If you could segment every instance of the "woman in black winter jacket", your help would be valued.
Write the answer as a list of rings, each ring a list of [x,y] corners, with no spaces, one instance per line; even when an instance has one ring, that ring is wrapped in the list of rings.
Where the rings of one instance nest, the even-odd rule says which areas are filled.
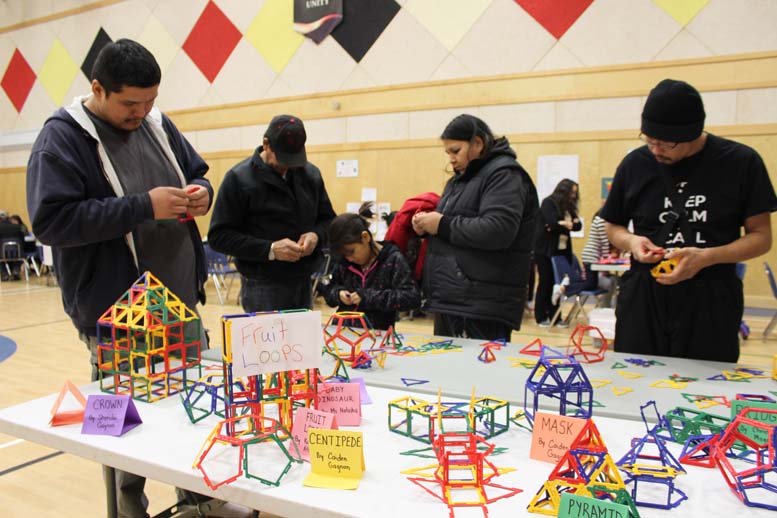
[[[561,255],[571,258],[573,253],[572,248],[571,231],[579,231],[582,226],[578,216],[577,207],[579,196],[579,188],[577,183],[569,179],[563,179],[557,185],[552,194],[543,200],[540,209],[540,219],[538,232],[534,250],[537,269],[539,279],[535,299],[535,319],[539,326],[546,327],[550,325],[550,321],[558,308],[557,301],[552,301],[554,278],[551,257]]]
[[[337,311],[354,311],[363,312],[374,329],[386,330],[395,324],[398,311],[408,311],[420,307],[421,301],[420,291],[412,275],[408,264],[399,248],[390,241],[382,242],[375,241],[369,229],[368,218],[371,214],[370,206],[366,204],[360,208],[360,214],[343,214],[333,219],[328,232],[331,253],[341,258],[334,266],[330,281],[319,289],[330,307],[338,306]]]
[[[444,130],[441,139],[454,173],[446,185],[436,211],[417,213],[413,218],[413,227],[417,234],[430,236],[423,276],[428,310],[434,314],[434,331],[436,335],[455,336],[492,340],[510,339],[512,329],[520,329],[527,288],[530,256],[537,224],[538,203],[535,186],[527,173],[516,160],[516,155],[505,137],[496,138],[483,120],[465,113],[453,119]]]

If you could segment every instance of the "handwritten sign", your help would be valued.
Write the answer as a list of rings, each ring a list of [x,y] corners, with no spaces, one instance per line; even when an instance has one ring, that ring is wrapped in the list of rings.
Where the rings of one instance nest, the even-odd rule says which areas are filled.
[[[339,426],[357,426],[361,424],[361,416],[360,387],[359,383],[326,383],[318,385],[318,409],[336,415]]]
[[[585,420],[568,416],[539,412],[535,415],[530,453],[530,458],[556,464],[569,449],[572,442],[577,436],[585,423]]]
[[[321,351],[323,347],[323,335],[321,329],[321,313],[314,311],[287,313],[271,313],[225,318],[227,333],[231,345],[234,376],[239,377],[300,369],[318,368],[321,363]]]
[[[627,506],[607,501],[564,492],[561,495],[558,518],[592,518],[596,517],[617,518],[627,518],[631,516],[630,510]]]
[[[132,399],[125,395],[88,395],[81,433],[83,434],[119,436],[141,424],[142,422]]]
[[[362,432],[335,430],[321,430],[312,428],[307,431],[310,453],[311,472],[304,479],[303,484],[312,487],[339,489],[357,489],[365,468],[363,450],[363,437]]]
[[[731,416],[732,420],[745,408],[752,408],[773,410],[777,410],[777,403],[764,401],[758,401],[738,400],[736,399],[731,401]],[[760,443],[765,444],[769,442],[769,435],[766,430],[743,424],[737,429],[744,435]],[[772,426],[777,425],[777,414],[773,413],[752,411],[746,415],[746,417]]]
[[[312,428],[323,429],[338,429],[336,419],[333,414],[309,408],[301,407],[296,410],[291,435],[299,450],[301,458],[306,461],[310,460],[308,440],[308,430]]]

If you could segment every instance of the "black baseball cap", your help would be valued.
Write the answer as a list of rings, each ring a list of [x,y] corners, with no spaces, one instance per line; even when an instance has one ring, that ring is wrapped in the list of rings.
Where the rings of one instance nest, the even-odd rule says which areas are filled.
[[[306,133],[302,120],[297,117],[290,115],[278,115],[272,119],[264,135],[269,141],[270,146],[275,154],[280,164],[287,167],[304,167],[307,162],[306,149],[305,151]]]

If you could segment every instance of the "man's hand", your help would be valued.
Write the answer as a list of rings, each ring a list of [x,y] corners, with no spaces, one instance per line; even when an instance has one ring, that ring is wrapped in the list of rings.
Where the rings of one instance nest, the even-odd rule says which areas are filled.
[[[276,260],[291,262],[297,262],[303,255],[303,249],[299,244],[287,238],[285,238],[273,243],[272,248]]]
[[[302,249],[302,256],[308,256],[313,253],[318,243],[318,237],[316,233],[312,232],[307,232],[301,235],[297,243]]]
[[[443,215],[440,213],[435,211],[433,212],[419,212],[414,215],[412,219],[413,230],[419,235],[427,234],[436,235],[438,231],[440,221]]]
[[[657,282],[664,285],[672,285],[691,278],[695,276],[700,270],[710,265],[708,259],[707,250],[695,247],[688,247],[675,249],[665,255],[665,259],[677,259],[679,262],[671,273],[661,275],[656,278]]]
[[[648,238],[643,236],[631,235],[629,250],[634,258],[641,263],[656,263],[665,258],[666,253],[665,249],[657,246]]]
[[[188,197],[188,213],[193,216],[200,216],[204,215],[208,212],[209,202],[209,193],[206,187],[195,184],[191,184],[186,187],[186,193]]]
[[[151,200],[154,215],[154,219],[158,220],[178,218],[181,215],[187,212],[189,204],[189,197],[183,189],[171,187],[156,187],[148,192]]]

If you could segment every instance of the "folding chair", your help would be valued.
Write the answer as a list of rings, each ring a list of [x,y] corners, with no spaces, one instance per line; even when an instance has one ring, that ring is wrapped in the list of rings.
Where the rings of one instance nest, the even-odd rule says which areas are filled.
[[[29,266],[28,266],[21,241],[12,238],[0,240],[0,262],[4,267],[10,279],[12,275],[12,270],[11,265],[17,263],[24,272],[25,280],[29,283]]]
[[[317,270],[311,274],[311,301],[315,301],[317,293],[317,287],[320,282],[325,285],[328,283],[330,276],[331,255],[328,250],[323,250],[323,254],[324,256]]]
[[[51,247],[46,245],[40,245],[40,255],[42,259],[42,269],[46,276],[46,286],[57,286],[58,284],[53,258],[53,252]]]
[[[229,300],[229,295],[234,279],[239,273],[225,254],[215,251],[206,244],[204,246],[208,268],[208,276],[213,282],[220,302],[223,306],[225,298],[222,294],[222,289],[226,289],[226,300]],[[225,282],[228,276],[230,279],[229,285]]]
[[[572,299],[573,303],[564,322],[568,324],[574,320],[581,311],[585,319],[588,320],[584,305],[589,297],[594,296],[597,302],[595,307],[599,307],[600,297],[608,291],[597,287],[595,290],[583,290],[578,293],[568,295],[565,293],[560,296],[558,309],[551,320],[551,326],[555,325],[561,314],[561,310],[564,302]],[[582,280],[582,275],[580,266],[576,256],[572,255],[570,260],[565,256],[553,256],[551,259],[554,276],[554,284],[561,284],[565,275],[569,277],[570,282],[576,282]]]
[[[35,273],[37,277],[40,277],[41,273],[39,264],[41,260],[40,250],[33,236],[31,235],[25,237],[24,248],[23,248],[25,259],[28,265]]]
[[[773,295],[777,300],[777,282],[776,282],[772,271],[768,263],[764,262],[765,271],[769,281]],[[775,312],[771,319],[769,323],[764,330],[762,338],[765,342],[769,334],[777,323],[777,312]]]

